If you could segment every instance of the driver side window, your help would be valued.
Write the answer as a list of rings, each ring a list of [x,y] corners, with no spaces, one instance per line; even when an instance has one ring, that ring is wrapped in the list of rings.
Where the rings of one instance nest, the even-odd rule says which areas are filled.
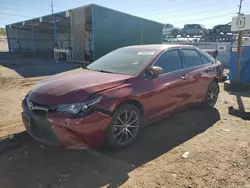
[[[168,73],[176,71],[183,69],[183,64],[181,59],[179,50],[175,49],[174,50],[170,50],[165,52],[159,57],[154,65],[154,66],[158,66],[162,68],[164,72],[164,73]]]

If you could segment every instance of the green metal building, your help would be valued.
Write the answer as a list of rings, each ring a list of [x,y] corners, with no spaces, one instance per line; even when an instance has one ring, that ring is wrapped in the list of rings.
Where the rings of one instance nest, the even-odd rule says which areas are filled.
[[[22,52],[27,51],[52,53],[55,46],[55,44],[57,48],[64,49],[71,46],[73,53],[73,59],[78,60],[85,60],[91,56],[91,60],[96,59],[117,48],[130,45],[147,44],[158,44],[162,42],[162,32],[163,24],[124,13],[97,5],[93,4],[85,6],[37,18],[7,25],[6,26],[7,37],[8,39],[9,51],[17,51]]]

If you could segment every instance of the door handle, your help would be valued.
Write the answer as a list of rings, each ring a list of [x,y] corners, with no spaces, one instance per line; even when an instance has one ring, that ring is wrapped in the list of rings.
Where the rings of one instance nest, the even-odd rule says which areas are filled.
[[[188,76],[188,74],[186,74],[181,77],[182,80],[186,80]]]
[[[210,71],[214,68],[210,67],[209,66],[208,71]]]

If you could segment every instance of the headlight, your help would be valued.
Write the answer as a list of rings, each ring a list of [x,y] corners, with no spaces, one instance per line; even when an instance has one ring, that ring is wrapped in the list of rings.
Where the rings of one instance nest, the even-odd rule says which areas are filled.
[[[92,107],[96,104],[101,101],[102,96],[100,96],[94,99],[83,102],[70,104],[64,104],[54,107],[54,108],[57,112],[68,113],[73,115],[77,115],[83,113],[88,112],[91,108]]]

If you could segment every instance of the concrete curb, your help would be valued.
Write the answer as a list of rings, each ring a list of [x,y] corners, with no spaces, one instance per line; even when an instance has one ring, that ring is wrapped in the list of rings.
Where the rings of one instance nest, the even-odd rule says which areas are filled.
[[[0,154],[6,151],[11,149],[20,147],[20,146],[26,142],[30,141],[32,139],[30,135],[25,131],[23,132],[12,135],[9,136],[4,138],[0,138]]]
[[[240,84],[242,83],[236,84],[238,83],[231,82],[228,80],[224,82],[224,90],[229,91],[235,91],[233,92],[242,91],[246,91],[250,90],[250,85],[246,84]]]

